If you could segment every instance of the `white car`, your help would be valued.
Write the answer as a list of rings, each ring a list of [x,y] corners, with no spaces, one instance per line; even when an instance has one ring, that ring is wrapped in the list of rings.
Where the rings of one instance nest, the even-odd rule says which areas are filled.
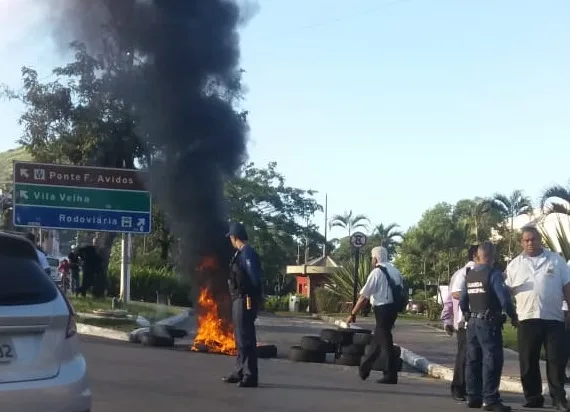
[[[0,291],[0,412],[91,412],[92,395],[89,383],[85,358],[82,354],[76,330],[75,312],[72,306],[54,283],[47,277],[41,268],[33,245],[23,237],[0,233],[0,282],[1,286]]]
[[[46,258],[50,267],[50,275],[52,279],[57,285],[61,287],[62,283],[62,274],[59,270],[60,261],[61,260],[56,257],[50,255],[46,255]]]

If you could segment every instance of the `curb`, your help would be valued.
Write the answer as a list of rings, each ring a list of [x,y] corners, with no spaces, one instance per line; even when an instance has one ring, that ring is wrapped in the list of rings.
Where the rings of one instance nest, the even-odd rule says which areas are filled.
[[[434,363],[423,357],[399,345],[401,349],[401,357],[404,362],[419,371],[431,377],[445,381],[450,383],[453,379],[453,369]],[[523,391],[521,382],[509,377],[502,377],[500,384],[500,391],[523,394]],[[324,316],[319,316],[320,319],[326,322],[345,328],[349,325],[343,321],[330,316]],[[548,393],[548,384],[543,382],[543,393]],[[350,326],[353,328],[362,328],[355,326]]]
[[[315,317],[328,323],[333,324],[342,328],[358,329],[362,329],[364,328],[354,325],[350,325],[346,322],[335,318],[330,316],[322,315],[324,316],[321,316]]]

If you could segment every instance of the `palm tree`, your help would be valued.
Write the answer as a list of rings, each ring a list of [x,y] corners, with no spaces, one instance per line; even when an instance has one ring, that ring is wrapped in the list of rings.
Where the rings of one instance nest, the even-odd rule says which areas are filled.
[[[400,243],[404,236],[402,232],[398,230],[399,226],[395,223],[391,223],[387,225],[379,224],[374,228],[373,233],[379,241],[379,246],[383,246],[387,249],[389,258],[392,258],[396,250],[396,246]]]
[[[369,222],[369,218],[362,214],[354,215],[352,210],[351,210],[340,215],[336,215],[331,218],[329,225],[330,228],[339,227],[347,230],[349,238],[356,229],[360,228],[367,229],[367,225]]]
[[[491,210],[491,201],[488,199],[476,199],[468,205],[465,218],[463,224],[466,230],[468,237],[472,236],[477,243],[481,241],[481,230],[483,225]]]
[[[570,189],[565,188],[559,185],[556,185],[544,191],[541,199],[540,206],[544,214],[558,213],[568,215],[570,215]],[[547,202],[549,203],[548,209],[545,207]],[[562,202],[556,201],[555,199],[564,201]]]
[[[508,248],[508,254],[510,260],[511,254],[514,230],[514,219],[520,215],[532,213],[532,206],[530,198],[524,195],[524,193],[520,190],[515,190],[508,196],[498,193],[493,196],[492,203],[493,208],[499,212],[502,216],[510,221],[510,228]]]

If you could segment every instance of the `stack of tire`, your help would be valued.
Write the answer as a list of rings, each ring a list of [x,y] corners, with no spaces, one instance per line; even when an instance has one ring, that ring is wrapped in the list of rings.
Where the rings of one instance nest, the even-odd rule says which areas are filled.
[[[130,332],[128,336],[131,343],[140,343],[144,346],[163,347],[173,347],[177,338],[183,338],[188,335],[185,330],[166,325],[152,325],[154,326],[140,328]]]
[[[304,336],[301,340],[300,345],[291,347],[289,355],[289,359],[296,362],[305,362],[324,363],[327,358],[327,354],[334,354],[334,363],[347,366],[359,366],[362,358],[364,354],[371,350],[370,344],[373,338],[372,331],[365,329],[323,329],[319,336]],[[396,359],[397,369],[401,371],[403,363],[401,357],[401,349],[395,344],[392,356]],[[382,357],[378,357],[373,367],[373,370],[380,371],[385,371],[385,366]]]

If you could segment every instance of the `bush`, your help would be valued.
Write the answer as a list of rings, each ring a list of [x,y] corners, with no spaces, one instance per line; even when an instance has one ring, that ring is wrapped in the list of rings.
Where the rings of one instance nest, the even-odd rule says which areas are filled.
[[[285,296],[268,296],[265,300],[263,309],[268,312],[282,312],[289,311],[289,306],[290,294]],[[300,295],[295,295],[300,298],[299,305],[299,311],[306,311],[309,301],[307,297]]]
[[[318,313],[339,313],[341,306],[341,300],[340,296],[336,294],[325,288],[318,288],[315,290],[316,308]]]
[[[184,284],[176,274],[171,270],[164,268],[155,269],[157,268],[134,266],[131,266],[131,278],[130,289],[131,299],[136,301],[157,302],[157,294],[162,301],[170,297],[170,304],[177,306],[191,306],[190,295],[190,286]],[[114,265],[110,265],[108,273],[108,296],[119,296],[120,286],[120,266]]]

